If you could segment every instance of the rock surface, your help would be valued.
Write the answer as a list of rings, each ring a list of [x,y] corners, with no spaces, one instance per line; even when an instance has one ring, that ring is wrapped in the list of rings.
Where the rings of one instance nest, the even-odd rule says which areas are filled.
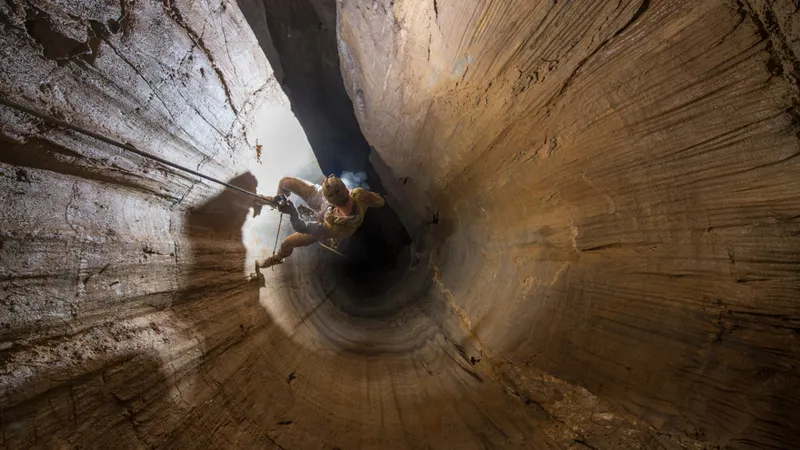
[[[372,224],[345,246],[346,259],[318,247],[302,249],[260,281],[247,279],[254,260],[270,254],[276,232],[290,233],[275,213],[254,207],[252,199],[1,106],[0,138],[0,420],[3,448],[375,448],[791,448],[798,446],[800,290],[800,182],[798,138],[798,16],[789,0],[592,2],[487,0],[331,0],[190,2],[0,0],[0,95],[250,190],[271,195],[279,177],[289,174],[316,179],[329,170],[368,170],[392,208],[372,215]],[[379,252],[367,249],[381,238],[391,244]]]
[[[519,369],[532,366],[581,385],[667,434],[691,436],[718,445],[797,446],[797,377],[800,249],[797,96],[797,14],[790,2],[674,1],[575,2],[470,1],[438,2],[342,2],[339,7],[340,50],[346,83],[365,135],[393,175],[419,187],[438,212],[442,238],[433,257],[442,289],[447,289],[483,345]]]

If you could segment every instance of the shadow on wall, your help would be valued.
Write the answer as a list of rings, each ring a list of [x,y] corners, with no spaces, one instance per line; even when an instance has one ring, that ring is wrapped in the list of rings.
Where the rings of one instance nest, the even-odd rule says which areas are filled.
[[[76,321],[62,334],[51,324],[49,332],[58,337],[44,340],[37,337],[41,330],[35,329],[15,337],[0,357],[0,371],[15,382],[0,389],[0,426],[3,432],[2,448],[72,447],[78,443],[87,447],[104,446],[104,442],[121,442],[144,446],[159,445],[182,420],[188,409],[181,385],[197,385],[192,369],[203,352],[201,341],[190,337],[200,315],[188,312],[192,299],[201,304],[213,294],[196,284],[205,280],[205,275],[193,276],[204,267],[195,263],[190,269],[175,302],[178,317],[172,310],[164,292],[154,292],[142,297],[132,297],[123,305],[99,298],[115,294],[94,285],[97,308],[84,322]],[[6,143],[0,155],[0,161],[14,166],[18,182],[46,187],[50,172],[86,181],[85,188],[99,191],[118,187],[131,194],[154,195],[173,201],[160,187],[159,182],[134,173],[123,173],[90,164],[82,154],[45,139],[29,138],[25,143]],[[204,230],[226,237],[215,249],[208,249],[199,232],[189,233],[200,241],[193,245],[192,259],[202,261],[204,255],[218,248],[226,248],[236,239],[241,247],[238,218],[250,210],[227,191],[207,204],[188,213],[189,230]],[[66,296],[70,294],[59,280],[72,275],[71,268],[46,265],[34,268],[37,277],[52,283]],[[106,242],[107,248],[92,250],[97,258],[105,260],[125,255],[133,261],[132,247],[139,251],[136,242]],[[31,291],[27,301],[46,303],[49,299],[38,291]],[[255,189],[255,178],[244,176],[235,181],[245,187]],[[69,250],[78,244],[68,234],[63,244]],[[35,179],[29,178],[27,168],[42,170]],[[253,287],[253,304],[257,305],[258,287]],[[233,255],[243,255],[243,249],[233,246]],[[171,267],[173,255],[165,256]],[[109,322],[102,315],[117,317]],[[168,280],[173,272],[161,274]],[[93,277],[99,279],[105,267]],[[151,263],[162,269],[161,263]]]
[[[246,251],[242,237],[242,227],[254,205],[252,197],[231,189],[226,189],[219,194],[200,206],[190,208],[186,213],[184,225],[184,234],[190,245],[189,257],[191,262],[183,278],[183,287],[174,304],[175,314],[186,319],[194,332],[200,334],[204,349],[204,361],[212,360],[221,349],[237,345],[245,338],[252,323],[246,323],[232,317],[258,313],[258,320],[262,321],[263,309],[259,307],[259,283],[247,280],[243,274]],[[252,174],[247,173],[230,180],[230,184],[254,192],[258,183]],[[256,214],[260,213],[260,207],[255,210]]]
[[[184,235],[191,248],[185,254],[192,260],[183,278],[183,287],[174,303],[174,314],[186,323],[202,346],[202,354],[184,357],[185,365],[176,370],[175,384],[187,403],[193,407],[161,444],[170,447],[193,447],[200,435],[212,442],[222,442],[228,433],[234,433],[242,447],[264,447],[263,432],[252,425],[281,412],[283,405],[291,405],[290,399],[282,399],[280,392],[275,394],[280,400],[278,407],[270,402],[255,403],[253,393],[265,379],[264,373],[274,373],[268,358],[261,358],[260,349],[268,346],[260,341],[265,338],[263,331],[271,329],[272,319],[259,303],[259,291],[264,281],[247,279],[243,271],[246,255],[241,230],[254,205],[252,197],[228,188],[208,201],[187,211],[184,223]],[[229,181],[233,185],[255,193],[258,180],[247,172]],[[255,208],[255,214],[260,214],[260,208]],[[220,429],[219,424],[228,424]]]
[[[249,353],[237,351],[257,329],[269,327],[271,320],[259,304],[259,284],[246,281],[242,270],[245,257],[241,228],[253,205],[252,197],[227,189],[207,202],[186,212],[185,235],[190,246],[189,252],[178,252],[178,258],[191,258],[190,262],[176,261],[182,269],[181,283],[171,307],[152,305],[141,310],[138,317],[122,320],[125,324],[100,325],[87,333],[86,338],[71,339],[48,350],[62,362],[75,357],[80,363],[76,365],[61,363],[36,368],[35,376],[23,385],[3,392],[0,411],[4,448],[24,448],[32,446],[72,447],[76,442],[89,447],[102,446],[107,442],[123,442],[145,446],[192,447],[199,435],[213,440],[209,420],[234,417],[240,421],[252,412],[246,408],[240,410],[221,400],[211,407],[215,398],[235,395],[230,389],[251,385],[249,372],[243,371],[240,359]],[[249,173],[229,181],[233,184],[255,192],[256,178]],[[54,168],[72,174],[82,169],[66,165]],[[133,343],[122,352],[114,353],[115,343]],[[248,446],[263,446],[263,442],[251,441]],[[258,417],[258,405],[251,405]]]

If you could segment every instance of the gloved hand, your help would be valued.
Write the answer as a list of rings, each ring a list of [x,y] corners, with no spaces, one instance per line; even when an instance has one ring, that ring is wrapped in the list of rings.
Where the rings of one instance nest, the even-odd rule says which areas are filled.
[[[286,214],[293,215],[297,215],[297,210],[291,200],[286,199],[285,201],[281,202],[277,208],[279,212]]]

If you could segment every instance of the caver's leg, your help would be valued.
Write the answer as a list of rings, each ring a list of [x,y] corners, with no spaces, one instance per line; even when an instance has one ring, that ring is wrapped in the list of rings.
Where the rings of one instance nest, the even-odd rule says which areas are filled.
[[[312,209],[318,213],[324,213],[326,202],[322,194],[320,186],[298,178],[290,177],[285,177],[280,180],[278,190],[278,194],[287,196],[292,193],[300,197]]]
[[[282,263],[285,258],[291,255],[294,249],[300,247],[308,246],[317,242],[317,238],[309,234],[301,233],[296,232],[284,239],[281,244],[279,252],[265,259],[256,261],[256,272],[258,275],[260,268],[265,268]]]

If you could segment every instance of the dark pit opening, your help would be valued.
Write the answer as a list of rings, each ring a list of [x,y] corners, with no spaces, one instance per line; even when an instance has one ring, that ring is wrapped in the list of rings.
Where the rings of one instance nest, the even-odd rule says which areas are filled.
[[[382,208],[368,210],[362,225],[354,235],[342,241],[338,250],[348,258],[339,257],[334,259],[335,263],[329,266],[333,276],[339,281],[339,288],[345,293],[353,297],[353,305],[360,305],[373,308],[376,298],[400,281],[409,265],[411,239],[392,208],[388,204]]]

